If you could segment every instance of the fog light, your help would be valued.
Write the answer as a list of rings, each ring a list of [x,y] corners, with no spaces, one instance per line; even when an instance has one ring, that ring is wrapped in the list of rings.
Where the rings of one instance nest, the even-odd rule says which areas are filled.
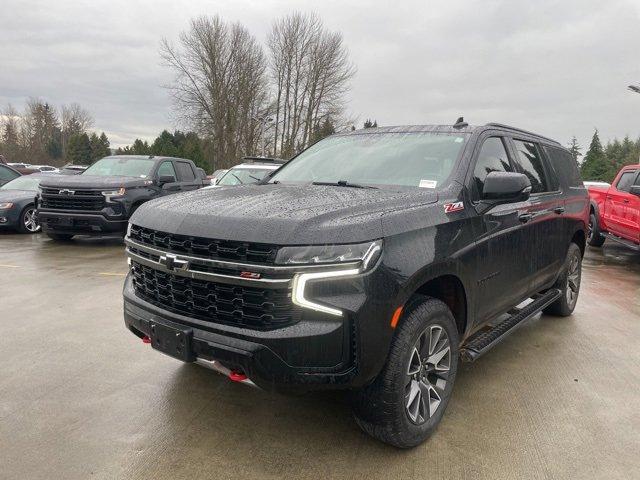
[[[0,217],[0,224],[7,223],[7,221],[8,221],[6,217]]]

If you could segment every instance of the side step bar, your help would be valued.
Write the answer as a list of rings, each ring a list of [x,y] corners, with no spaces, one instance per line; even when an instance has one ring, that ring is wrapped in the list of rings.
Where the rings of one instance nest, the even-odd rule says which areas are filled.
[[[628,240],[617,236],[609,232],[603,232],[602,234],[607,238],[632,250],[636,252],[640,252],[640,245],[632,242]]]
[[[461,350],[461,357],[464,362],[473,362],[509,335],[520,325],[534,316],[561,296],[561,291],[558,289],[550,289],[550,290],[534,298],[532,302],[521,309],[514,309],[509,312],[511,316],[505,320],[487,330],[482,330],[470,338],[464,345]]]

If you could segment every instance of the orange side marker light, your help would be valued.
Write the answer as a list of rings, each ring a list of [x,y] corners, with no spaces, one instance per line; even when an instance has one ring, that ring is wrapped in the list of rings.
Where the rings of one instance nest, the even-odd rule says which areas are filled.
[[[390,323],[392,328],[395,328],[400,318],[403,308],[403,306],[399,306],[395,311],[393,315]]]

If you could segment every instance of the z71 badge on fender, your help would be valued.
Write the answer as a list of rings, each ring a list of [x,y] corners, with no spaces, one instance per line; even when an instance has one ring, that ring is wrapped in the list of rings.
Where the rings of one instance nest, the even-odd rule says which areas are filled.
[[[461,200],[460,202],[457,202],[444,204],[444,209],[445,213],[451,213],[460,211],[464,210],[464,204]]]

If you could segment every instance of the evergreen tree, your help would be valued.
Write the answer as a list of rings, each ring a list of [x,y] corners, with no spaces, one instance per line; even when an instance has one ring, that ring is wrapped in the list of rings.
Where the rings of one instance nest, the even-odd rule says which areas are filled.
[[[579,166],[579,162],[578,159],[581,155],[581,151],[582,149],[580,145],[578,143],[577,139],[574,135],[568,145],[568,148],[577,165]]]
[[[161,156],[178,157],[178,149],[176,145],[174,136],[165,129],[155,140],[151,146],[151,154]]]
[[[91,157],[92,153],[91,148],[91,143],[89,137],[85,132],[81,134],[76,134],[70,137],[67,152],[67,160],[76,165],[89,165],[91,162]]]
[[[111,154],[108,138],[103,131],[99,137],[95,132],[90,135],[91,155],[91,161],[94,162]]]
[[[376,128],[378,127],[377,120],[374,120],[373,122],[369,119],[367,119],[364,123],[363,127],[366,129],[369,128]]]
[[[311,143],[314,143],[320,140],[335,133],[335,128],[332,123],[328,116],[321,125],[319,124],[314,127],[311,138]]]
[[[147,141],[143,141],[139,139],[136,139],[133,144],[131,148],[132,150],[130,154],[137,155],[151,155],[151,149]]]
[[[581,167],[581,172],[583,180],[590,180],[609,181],[610,168],[601,143],[599,137],[597,129],[593,136],[588,150]]]

